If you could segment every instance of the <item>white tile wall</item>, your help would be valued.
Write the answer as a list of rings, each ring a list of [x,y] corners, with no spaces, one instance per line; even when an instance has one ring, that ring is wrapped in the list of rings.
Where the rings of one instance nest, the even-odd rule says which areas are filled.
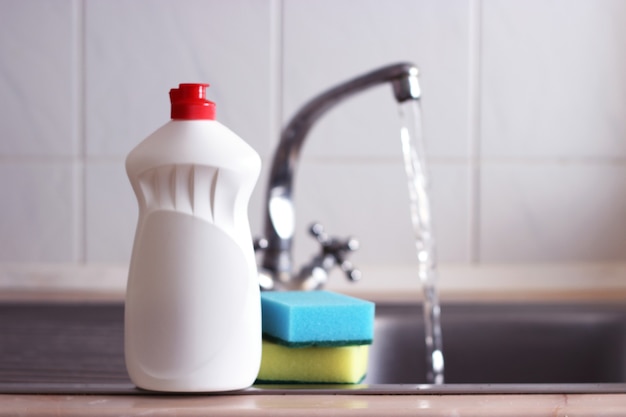
[[[218,119],[238,133],[263,154],[267,155],[271,143],[270,130],[272,115],[268,100],[272,95],[270,82],[271,78],[272,51],[270,2],[250,0],[225,1],[215,0],[156,0],[152,1],[98,0],[84,2],[85,9],[86,143],[88,156],[111,156],[124,157],[141,140],[169,119],[169,89],[183,82],[205,80],[211,84],[209,94],[217,104]]]
[[[468,5],[466,1],[440,2],[407,0],[381,1],[340,1],[327,0],[312,2],[302,0],[284,2],[283,97],[285,121],[307,100],[324,89],[368,70],[399,61],[417,62],[422,70],[426,146],[429,156],[455,159],[453,164],[440,165],[434,160],[431,168],[441,176],[433,182],[453,184],[451,188],[434,189],[437,230],[441,229],[439,254],[443,260],[463,262],[468,260],[468,183],[457,179],[467,172],[468,132]],[[408,211],[408,197],[401,159],[398,110],[390,86],[384,85],[351,99],[329,112],[312,131],[303,151],[303,161],[307,161],[296,186],[299,219],[304,227],[312,220],[324,222],[329,232],[341,236],[354,233],[361,241],[361,250],[354,258],[354,263],[411,263],[415,260]],[[296,257],[305,260],[315,248],[303,226],[296,238],[299,242]],[[451,201],[448,195],[455,200],[452,206],[443,207],[439,200]],[[449,227],[439,227],[443,216],[449,223]],[[429,102],[433,90],[442,96]],[[442,44],[434,43],[428,39],[440,39]]]
[[[263,157],[270,155],[274,138],[273,75],[275,41],[272,26],[273,3],[266,1],[206,1],[184,0],[142,1],[84,1],[85,31],[84,43],[86,131],[84,136],[87,158],[86,193],[86,261],[91,262],[128,262],[137,214],[135,201],[124,170],[124,158],[132,148],[169,119],[169,89],[183,82],[210,82],[209,95],[217,105],[217,118],[248,141]]]
[[[626,149],[626,4],[622,1],[550,0],[552,1],[514,2],[487,1],[483,2],[481,58],[481,158],[479,250],[483,262],[538,262],[614,261],[626,259],[626,192],[624,174]]]
[[[77,109],[75,80],[78,76],[76,65],[76,23],[74,5],[71,0],[61,0],[53,2],[41,0],[15,1],[1,0],[0,5],[0,96],[2,113],[0,127],[0,156],[36,156],[51,157],[77,155],[78,149],[78,140],[75,127],[80,113]]]
[[[127,151],[168,119],[168,90],[180,82],[209,81],[220,121],[236,131],[261,153],[266,167],[250,207],[253,231],[260,233],[266,173],[280,127],[307,100],[324,89],[353,76],[396,61],[413,61],[420,66],[427,156],[433,183],[433,207],[440,259],[446,263],[626,261],[626,35],[626,3],[620,0],[446,0],[314,0],[152,0],[0,0],[0,234],[0,262],[128,263],[136,219],[135,202],[123,168]],[[297,258],[306,260],[315,246],[305,238],[307,222],[320,219],[332,233],[360,236],[363,247],[353,260],[363,268],[414,262],[400,153],[397,111],[389,88],[382,85],[332,110],[315,128],[306,144],[296,185],[299,224]]]
[[[625,75],[626,65],[626,3],[620,0],[551,0],[547,1],[485,1],[483,5],[482,34],[482,129],[481,146],[484,157],[545,158],[613,158],[626,156],[626,79]]]
[[[95,160],[88,163],[86,171],[86,182],[85,207],[86,219],[85,254],[87,261],[104,262],[124,262],[128,260],[132,249],[138,211],[136,201],[131,188],[127,186],[128,182],[123,159],[113,161],[106,159],[101,161]]]
[[[77,221],[79,217],[80,202],[76,201],[76,188],[75,179],[79,174],[72,164],[45,160],[33,160],[25,162],[4,162],[0,164],[0,189],[2,193],[0,232],[2,239],[0,246],[0,257],[1,261],[18,262],[72,262],[77,260],[80,229],[81,225]]]
[[[626,164],[566,162],[562,163],[526,162],[508,162],[483,165],[482,188],[483,209],[481,213],[482,233],[481,245],[482,260],[488,262],[579,262],[612,261],[626,259],[626,197]]]
[[[296,260],[306,261],[317,248],[315,241],[306,235],[308,225],[315,220],[321,222],[329,233],[339,236],[355,235],[360,240],[360,249],[352,257],[355,264],[366,270],[369,264],[383,265],[390,264],[411,264],[416,260],[408,203],[408,193],[402,160],[398,159],[393,162],[375,163],[368,161],[343,160],[339,162],[303,162],[295,195],[298,206],[297,218],[302,228],[296,238]],[[432,185],[432,208],[435,216],[439,258],[443,261],[459,262],[468,260],[467,241],[458,236],[467,236],[468,223],[466,167],[458,164],[436,164],[431,167]]]
[[[394,0],[390,1],[370,0],[319,0],[312,2],[305,0],[288,0],[284,2],[283,61],[283,85],[284,115],[289,117],[306,101],[326,88],[377,67],[401,61],[412,61],[420,67],[426,121],[425,126],[428,154],[439,157],[467,157],[468,115],[469,2],[465,0],[450,0],[443,2],[424,0]],[[326,116],[312,134],[307,149],[307,155],[327,157],[348,157],[397,156],[400,151],[396,143],[398,118],[390,87],[383,86],[354,98]]]

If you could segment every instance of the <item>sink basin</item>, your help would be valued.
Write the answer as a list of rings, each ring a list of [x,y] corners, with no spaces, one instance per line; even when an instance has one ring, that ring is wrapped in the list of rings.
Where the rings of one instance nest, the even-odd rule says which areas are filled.
[[[626,305],[616,304],[601,305],[597,304],[450,304],[442,306],[442,323],[446,384],[542,384],[617,383],[626,382]],[[424,332],[421,306],[416,304],[377,304],[377,318],[375,326],[375,341],[371,349],[368,375],[365,382],[371,384],[418,384],[426,382]]]
[[[259,385],[233,394],[335,393],[366,394],[553,392],[626,392],[626,305],[577,303],[555,304],[443,304],[442,311],[446,384],[437,386],[426,384],[424,334],[421,304],[378,303],[376,307],[375,338],[370,351],[369,370],[365,381],[358,385]],[[146,393],[136,389],[128,379],[123,360],[123,305],[119,303],[0,303],[0,393],[94,393],[127,394]]]

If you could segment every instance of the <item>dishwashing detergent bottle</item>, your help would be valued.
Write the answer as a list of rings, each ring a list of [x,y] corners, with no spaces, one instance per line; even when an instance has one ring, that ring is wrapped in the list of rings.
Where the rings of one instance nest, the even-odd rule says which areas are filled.
[[[238,136],[215,119],[215,104],[206,99],[207,84],[181,84],[170,91],[171,120],[135,147],[126,158],[126,170],[138,202],[139,214],[128,278],[125,311],[125,361],[130,378],[139,387],[147,390],[177,392],[204,392],[236,390],[250,386],[257,376],[261,355],[261,314],[257,269],[247,211],[250,196],[259,176],[261,164],[259,155]]]

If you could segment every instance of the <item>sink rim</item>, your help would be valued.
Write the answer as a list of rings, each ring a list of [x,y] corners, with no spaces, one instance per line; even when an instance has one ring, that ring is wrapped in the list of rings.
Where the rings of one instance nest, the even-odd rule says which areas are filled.
[[[377,384],[371,385],[365,384],[345,385],[323,384],[298,384],[254,385],[246,389],[226,392],[156,392],[139,389],[130,383],[112,383],[84,384],[62,383],[0,383],[0,395],[32,395],[36,394],[55,395],[78,395],[82,394],[97,395],[136,395],[159,396],[176,395],[180,396],[217,395],[463,395],[550,394],[626,394],[626,383],[589,383],[561,384],[557,383],[537,384],[444,384],[440,385],[422,384]]]

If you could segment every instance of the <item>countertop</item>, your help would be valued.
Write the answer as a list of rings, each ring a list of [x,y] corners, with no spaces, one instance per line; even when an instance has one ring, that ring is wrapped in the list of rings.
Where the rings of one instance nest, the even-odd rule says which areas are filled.
[[[231,416],[314,416],[318,415],[329,416],[403,416],[407,415],[440,416],[528,416],[624,416],[626,412],[626,394],[564,394],[526,395],[510,394],[506,395],[406,395],[400,396],[378,395],[260,395],[161,396],[59,395],[0,395],[0,416],[7,416],[150,416],[171,415],[180,416],[210,415]]]

